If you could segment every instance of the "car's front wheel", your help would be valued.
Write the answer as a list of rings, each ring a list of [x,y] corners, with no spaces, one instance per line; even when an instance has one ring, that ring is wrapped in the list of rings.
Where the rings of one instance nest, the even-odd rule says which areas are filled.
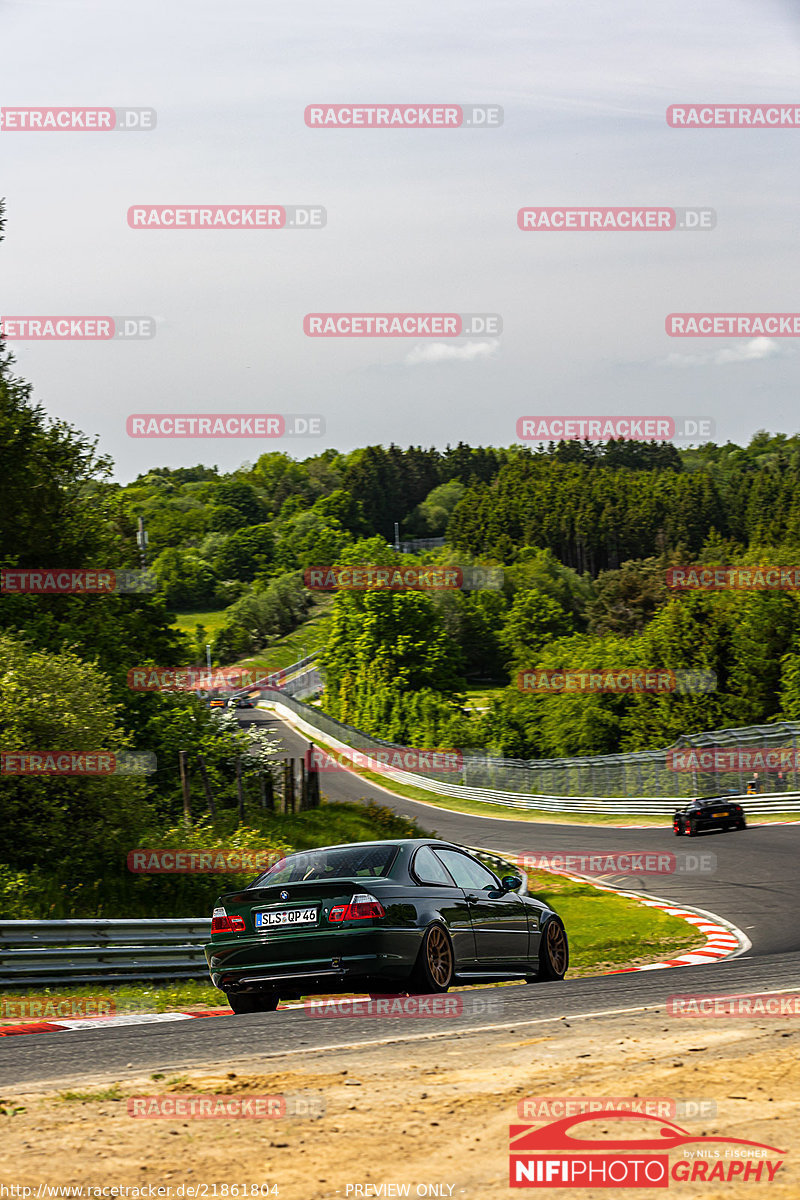
[[[253,993],[228,994],[228,1001],[235,1014],[242,1014],[258,1012],[273,1011],[277,1009],[280,997],[275,993],[265,992]]]
[[[560,980],[564,978],[569,965],[569,950],[566,930],[560,918],[552,917],[545,925],[542,931],[539,953],[539,963],[538,980]]]
[[[445,929],[441,925],[435,924],[428,927],[425,933],[412,980],[413,988],[421,993],[445,993],[451,985],[454,973],[454,959],[452,943]]]

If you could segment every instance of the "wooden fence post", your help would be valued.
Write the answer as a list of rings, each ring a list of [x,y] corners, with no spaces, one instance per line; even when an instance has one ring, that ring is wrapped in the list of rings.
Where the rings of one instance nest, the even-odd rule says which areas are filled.
[[[264,810],[274,811],[275,807],[275,803],[273,777],[271,771],[262,771],[259,775],[259,783],[261,799],[261,805]]]
[[[189,782],[188,752],[183,750],[179,752],[179,770],[183,799],[183,811],[184,821],[188,826],[191,822],[191,808]]]
[[[236,776],[237,790],[238,812],[238,820],[241,825],[244,821],[244,798],[242,774],[241,761],[241,756],[236,755]]]
[[[284,762],[284,811],[287,813],[295,813],[294,759],[286,759]]]
[[[202,783],[206,798],[208,810],[213,821],[216,817],[216,809],[209,777],[206,765],[205,755],[201,754],[198,757],[198,762]]]

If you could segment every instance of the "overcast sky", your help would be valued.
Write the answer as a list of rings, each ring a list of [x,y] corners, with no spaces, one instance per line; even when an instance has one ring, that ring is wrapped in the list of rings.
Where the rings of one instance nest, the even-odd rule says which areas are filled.
[[[716,420],[716,441],[746,441],[757,428],[797,432],[798,339],[669,338],[663,322],[670,311],[799,312],[798,203],[800,128],[679,130],[665,122],[667,105],[688,102],[800,104],[800,6],[787,0],[549,2],[545,0],[353,2],[278,5],[252,0],[0,0],[3,106],[141,106],[158,110],[153,132],[0,132],[0,195],[7,196],[7,238],[0,249],[0,315],[152,315],[158,323],[155,339],[126,342],[14,342],[18,368],[48,411],[98,435],[123,481],[152,466],[217,463],[227,471],[274,448],[303,458],[331,445],[343,450],[373,442],[510,444],[522,414],[699,414]],[[499,312],[505,324],[500,338],[453,342],[398,338],[311,339],[302,330],[307,312]],[[515,216],[522,205],[710,205],[718,219],[712,232],[520,232]],[[328,428],[322,439],[130,440],[125,418],[135,412],[320,413]],[[501,104],[505,123],[494,129],[310,129],[303,123],[306,104],[349,101]],[[258,204],[322,204],[328,224],[321,230],[133,230],[126,223],[133,204]]]

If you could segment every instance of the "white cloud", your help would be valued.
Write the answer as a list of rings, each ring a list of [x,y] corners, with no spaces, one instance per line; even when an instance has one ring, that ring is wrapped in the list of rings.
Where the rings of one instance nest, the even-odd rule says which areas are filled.
[[[409,352],[404,361],[406,365],[412,366],[424,364],[435,364],[444,362],[469,361],[493,356],[499,348],[499,340],[493,339],[489,341],[471,341],[460,344],[437,342],[417,345]]]
[[[688,355],[673,353],[658,361],[659,365],[680,368],[708,365],[723,365],[759,361],[785,353],[785,349],[773,339],[765,337],[759,337],[727,347],[701,354]]]

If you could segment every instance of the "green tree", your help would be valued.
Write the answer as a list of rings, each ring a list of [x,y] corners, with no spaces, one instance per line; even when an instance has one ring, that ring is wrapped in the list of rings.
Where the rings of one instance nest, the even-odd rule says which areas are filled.
[[[508,666],[511,671],[535,666],[542,649],[550,642],[572,631],[572,623],[567,613],[552,599],[537,589],[516,592],[501,632],[501,641],[508,657]]]

